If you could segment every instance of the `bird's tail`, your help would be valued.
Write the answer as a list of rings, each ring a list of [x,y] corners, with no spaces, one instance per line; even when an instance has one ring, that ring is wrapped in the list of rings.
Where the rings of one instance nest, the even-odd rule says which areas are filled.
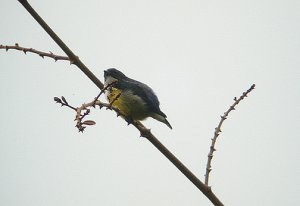
[[[171,124],[167,121],[166,116],[165,117],[159,114],[155,113],[151,115],[151,117],[165,124],[171,129],[172,129],[172,128]]]
[[[164,122],[162,123],[165,123],[171,130],[172,128],[172,127],[169,122],[168,122],[166,118],[164,118]]]

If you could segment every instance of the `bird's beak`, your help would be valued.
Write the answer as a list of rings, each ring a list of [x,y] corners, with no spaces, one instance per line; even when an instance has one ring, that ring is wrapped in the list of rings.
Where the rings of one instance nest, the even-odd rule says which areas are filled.
[[[104,76],[105,80],[107,76],[107,71],[105,69],[104,71]]]

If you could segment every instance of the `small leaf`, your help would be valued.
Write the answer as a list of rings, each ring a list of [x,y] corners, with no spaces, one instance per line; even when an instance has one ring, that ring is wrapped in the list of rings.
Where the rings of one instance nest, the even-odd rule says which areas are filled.
[[[87,120],[83,122],[82,123],[82,124],[92,126],[90,125],[94,125],[97,123],[95,121],[91,120]]]

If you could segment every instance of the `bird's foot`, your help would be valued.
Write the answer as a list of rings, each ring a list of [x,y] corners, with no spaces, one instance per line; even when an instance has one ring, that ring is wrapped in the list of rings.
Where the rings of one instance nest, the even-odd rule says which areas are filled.
[[[125,121],[126,121],[128,125],[132,124],[134,120],[133,119],[131,116],[127,116],[125,117]]]

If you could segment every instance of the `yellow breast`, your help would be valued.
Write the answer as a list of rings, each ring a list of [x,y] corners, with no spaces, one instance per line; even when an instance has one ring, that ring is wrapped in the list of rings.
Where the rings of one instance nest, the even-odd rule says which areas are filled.
[[[128,107],[126,105],[125,100],[123,95],[122,97],[122,93],[118,98],[118,96],[121,92],[122,91],[116,88],[111,88],[107,93],[107,98],[110,104],[112,102],[114,103],[111,105],[117,108],[123,113],[126,115],[130,115],[130,111]]]
[[[112,103],[112,106],[118,108],[125,116],[129,116],[134,120],[142,120],[148,117],[149,117],[149,111],[148,111],[144,101],[143,100],[143,99],[136,95],[134,95],[131,91],[125,90],[127,91],[122,91],[116,88],[112,88],[107,91],[107,97],[109,102]]]

